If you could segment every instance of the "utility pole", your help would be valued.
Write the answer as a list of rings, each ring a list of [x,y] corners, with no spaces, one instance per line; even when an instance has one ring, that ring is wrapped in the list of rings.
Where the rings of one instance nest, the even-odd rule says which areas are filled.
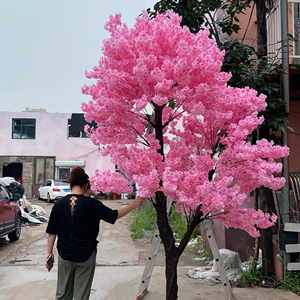
[[[287,37],[288,33],[288,17],[287,0],[280,0],[281,14],[281,28],[282,50],[282,66],[283,70],[282,79],[282,97],[285,102],[285,113],[288,114],[290,110],[289,104],[290,100],[289,87],[289,50]],[[288,212],[289,210],[289,176],[288,157],[283,158],[283,171],[286,182],[282,190],[282,206],[283,214],[282,216],[283,220],[283,224],[290,221]],[[288,254],[284,250],[283,256],[284,260],[283,269],[284,279],[286,275],[286,270],[285,265],[289,262],[289,258]],[[288,141],[287,132],[282,132],[283,140],[283,145],[287,145]]]
[[[283,70],[282,79],[282,96],[285,102],[285,111],[287,115],[290,110],[289,104],[290,100],[289,89],[289,51],[287,35],[288,35],[288,27],[287,22],[288,24],[287,0],[280,0],[281,8],[281,28],[282,50],[282,66]],[[283,160],[284,176],[286,180],[286,184],[283,188],[283,196],[286,201],[283,201],[284,212],[289,211],[289,203],[288,198],[289,200],[288,189],[289,189],[288,184],[289,179],[288,164],[288,158],[284,158]],[[283,145],[287,145],[287,132],[283,132]],[[284,222],[289,222],[288,213],[283,215]]]
[[[257,46],[258,58],[262,58],[267,64],[267,37],[266,14],[266,0],[254,0],[256,7],[257,29]],[[262,272],[264,276],[270,276],[274,275],[274,261],[273,250],[272,231],[272,227],[260,230],[261,235],[260,240],[262,252]],[[266,213],[270,213],[270,211],[273,199],[272,191],[270,189],[263,187],[259,187],[260,209]],[[269,137],[269,129],[267,124],[263,124],[259,131],[259,139],[265,138],[268,139]],[[261,63],[264,65],[264,62]]]

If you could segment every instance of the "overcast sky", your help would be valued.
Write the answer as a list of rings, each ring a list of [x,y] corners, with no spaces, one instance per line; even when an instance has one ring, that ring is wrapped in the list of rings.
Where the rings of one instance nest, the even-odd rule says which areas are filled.
[[[89,101],[89,97],[81,94],[81,87],[86,83],[91,84],[94,82],[85,78],[85,70],[91,70],[97,63],[102,55],[102,41],[110,35],[104,30],[104,26],[110,15],[122,12],[122,19],[130,28],[134,25],[136,17],[145,9],[153,7],[157,0],[28,0],[10,0],[1,2],[0,17],[0,91],[1,111],[10,111],[19,112],[24,111],[26,107],[33,109],[43,108],[50,112],[81,112],[81,103]]]

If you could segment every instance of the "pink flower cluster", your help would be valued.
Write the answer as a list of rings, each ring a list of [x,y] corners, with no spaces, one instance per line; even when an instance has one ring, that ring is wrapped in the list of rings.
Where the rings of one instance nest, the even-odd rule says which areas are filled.
[[[272,216],[259,210],[250,209],[236,208],[223,215],[219,215],[218,218],[227,228],[231,227],[235,228],[239,228],[247,231],[250,235],[257,238],[260,234],[256,227],[263,229],[273,226],[277,219],[277,216],[273,215]]]
[[[155,191],[163,191],[165,195],[173,198],[179,210],[192,211],[200,205],[203,212],[218,215],[218,219],[227,226],[242,228],[255,237],[258,233],[254,226],[264,228],[273,225],[277,218],[253,210],[241,208],[243,203],[249,201],[249,192],[262,185],[274,189],[282,187],[284,179],[273,175],[280,172],[282,167],[277,160],[289,154],[289,148],[274,145],[265,140],[259,141],[254,145],[247,141],[247,137],[257,126],[263,122],[263,118],[258,118],[258,112],[266,108],[265,96],[249,88],[239,89],[228,86],[227,82],[231,75],[220,71],[224,54],[217,47],[214,41],[208,38],[208,30],[201,31],[195,35],[189,32],[188,28],[180,26],[180,17],[172,11],[152,19],[146,14],[137,18],[134,28],[129,29],[121,20],[121,15],[111,17],[105,28],[111,33],[111,37],[104,41],[103,51],[104,57],[100,58],[99,64],[85,75],[89,78],[96,79],[96,83],[82,88],[83,93],[92,96],[92,101],[81,104],[87,121],[96,121],[99,127],[89,133],[93,143],[107,145],[103,155],[109,155],[112,161],[132,180],[138,184],[137,195],[152,197]],[[130,184],[123,182],[119,176],[104,171],[91,178],[95,189],[105,191],[127,192]],[[145,116],[147,105],[155,109],[157,118],[154,126],[163,128],[163,143],[157,139],[157,128],[149,133],[145,127],[148,122]],[[169,105],[171,100],[174,106]]]
[[[104,170],[101,174],[99,170],[95,170],[95,176],[90,177],[89,179],[92,187],[92,191],[96,193],[99,193],[100,191],[104,193],[116,192],[117,194],[126,193],[131,193],[132,191],[132,187],[129,181],[124,178],[124,176],[119,173],[112,173],[111,174],[109,170]]]

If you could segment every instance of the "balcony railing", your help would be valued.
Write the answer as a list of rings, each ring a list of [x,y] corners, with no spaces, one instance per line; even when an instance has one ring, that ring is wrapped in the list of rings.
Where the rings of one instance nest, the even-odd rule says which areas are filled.
[[[268,53],[270,57],[281,59],[282,40],[288,37],[282,37],[281,28],[281,15],[280,11],[281,9],[280,0],[279,3],[276,5],[274,7],[267,16],[268,47]],[[300,0],[288,0],[288,31],[297,41],[300,37]],[[290,45],[292,46],[289,50],[289,56],[292,60],[291,63],[300,63],[300,50],[299,43],[294,40],[290,40]]]

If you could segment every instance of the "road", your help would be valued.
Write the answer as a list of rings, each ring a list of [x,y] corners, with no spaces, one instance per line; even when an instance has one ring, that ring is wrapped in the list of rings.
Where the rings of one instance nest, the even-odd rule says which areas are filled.
[[[144,239],[135,242],[131,239],[129,227],[132,215],[128,215],[113,224],[101,223],[98,239],[99,240],[95,275],[90,300],[135,300],[151,244]],[[44,262],[46,252],[47,236],[45,232],[46,224],[35,226],[28,226],[22,227],[21,238],[17,241],[0,245],[0,300],[46,300],[55,299],[57,269],[56,264],[50,273],[45,269]],[[215,300],[226,299],[222,285],[200,280],[193,279],[186,276],[186,272],[200,264],[192,259],[197,255],[190,252],[185,252],[180,261],[178,269],[179,300]],[[239,289],[233,288],[234,294],[236,300],[254,299],[259,300],[289,300],[300,298],[286,290],[273,290],[262,288]],[[149,292],[142,300],[161,300],[165,298],[164,255],[162,246],[161,246],[149,287]],[[115,210],[127,204],[132,200],[111,200],[102,202]],[[42,200],[30,199],[30,203],[42,206],[49,216],[53,204],[49,204]]]
[[[37,226],[24,226],[23,225],[20,240],[0,245],[0,299],[38,299],[31,296],[40,292],[44,292],[44,299],[54,299],[55,291],[55,285],[57,268],[55,267],[48,273],[43,263],[46,255],[47,235],[45,232],[47,224],[45,223]],[[139,274],[144,262],[140,262],[140,252],[142,257],[146,257],[150,247],[149,243],[140,248],[132,241],[128,227],[130,223],[130,215],[119,220],[113,225],[101,221],[100,232],[98,238],[97,269],[104,270],[108,268],[117,270],[125,266],[132,266],[132,279],[137,276],[137,270],[133,267],[138,267]],[[33,198],[29,200],[32,204],[37,204],[44,208],[49,217],[53,203],[48,204],[44,201]],[[113,201],[102,201],[107,205],[116,209],[128,204],[130,200],[117,200]],[[105,276],[105,280],[101,280],[105,286],[109,287],[110,276]],[[101,298],[94,299],[102,299],[108,293],[105,288],[101,288]],[[98,289],[93,287],[92,294],[99,294]],[[124,279],[130,279],[131,277],[126,273],[124,273]],[[57,251],[55,247],[54,255],[57,257]],[[111,278],[115,278],[114,274]],[[94,285],[97,286],[97,281]]]

